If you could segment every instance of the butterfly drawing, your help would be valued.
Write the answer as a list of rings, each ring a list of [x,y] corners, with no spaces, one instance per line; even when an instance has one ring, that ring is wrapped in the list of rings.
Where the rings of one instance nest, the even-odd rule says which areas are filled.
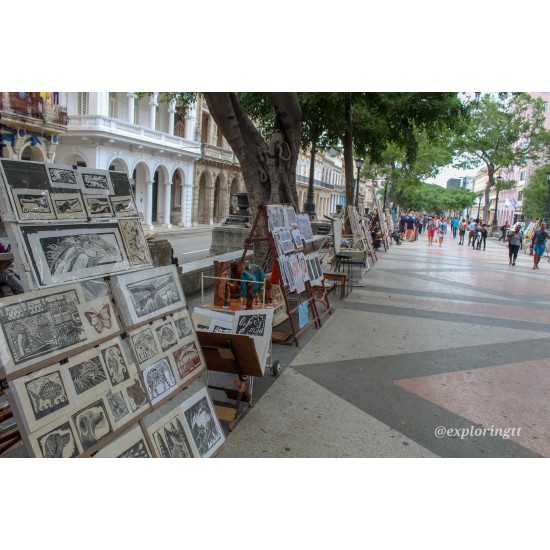
[[[84,312],[86,317],[97,333],[101,333],[104,328],[109,329],[112,327],[111,318],[110,308],[109,304],[104,304],[101,308],[98,313],[93,310]]]

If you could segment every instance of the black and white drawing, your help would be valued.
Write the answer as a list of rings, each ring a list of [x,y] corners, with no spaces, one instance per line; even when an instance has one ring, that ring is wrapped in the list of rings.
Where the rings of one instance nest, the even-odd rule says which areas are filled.
[[[147,395],[145,390],[139,377],[135,377],[137,378],[133,378],[133,384],[131,385],[125,390],[132,413],[136,412],[139,408],[140,409],[148,404]]]
[[[286,227],[290,227],[297,226],[298,224],[297,216],[293,207],[291,206],[285,206],[284,209],[285,225]]]
[[[50,190],[50,184],[47,172],[46,167],[43,163],[13,160],[0,159],[0,164],[4,173],[5,180],[11,189],[31,189]]]
[[[83,449],[86,450],[94,445],[104,437],[113,431],[106,408],[104,401],[101,399],[85,407],[72,415],[72,419],[78,437]]]
[[[185,309],[173,315],[173,320],[176,328],[178,339],[181,340],[189,336],[193,333],[193,325],[190,317],[188,311]]]
[[[197,368],[201,366],[202,362],[196,343],[193,341],[182,346],[173,352],[172,351],[173,356],[179,376],[182,381]]]
[[[58,219],[87,219],[87,214],[80,193],[77,192],[73,193],[51,193],[50,196],[57,218]]]
[[[98,218],[113,218],[114,216],[108,196],[88,196],[84,195],[84,200],[88,215],[91,219]]]
[[[269,229],[272,231],[276,228],[282,228],[286,227],[285,225],[284,206],[280,205],[267,205],[266,209],[267,209]]]
[[[48,192],[43,190],[23,189],[12,189],[12,194],[19,220],[23,221],[32,220],[39,220],[56,219],[56,215],[54,211],[50,196]]]
[[[0,348],[5,350],[3,365],[7,373],[14,372],[31,364],[37,367],[42,361],[53,363],[59,355],[87,341],[84,325],[78,311],[79,305],[83,299],[80,289],[72,286],[61,289],[34,292],[30,298],[26,299],[21,295],[3,299],[0,305],[0,328],[5,343],[0,345]]]
[[[114,296],[122,316],[125,327],[130,328],[161,317],[185,307],[185,301],[176,266],[172,265],[112,277],[110,281]]]
[[[314,239],[313,233],[309,216],[308,214],[298,214],[296,217],[303,238],[306,243],[312,242]]]
[[[152,364],[143,371],[143,376],[146,388],[152,404],[154,404],[167,395],[176,388],[176,380],[169,360],[167,357],[163,357]]]
[[[164,422],[162,426],[152,432],[152,437],[156,447],[157,453],[160,458],[193,458],[191,447],[185,431],[182,418],[177,410],[171,412],[169,416]]]
[[[251,336],[263,336],[265,331],[267,314],[251,314],[249,315],[241,315],[238,319],[236,330],[236,334],[243,334]]]
[[[157,338],[163,352],[167,351],[170,348],[177,344],[177,339],[175,330],[171,322],[168,321],[156,327]]]
[[[94,458],[151,458],[151,452],[145,438],[144,433],[139,425],[134,425],[106,445],[94,455]]]
[[[301,233],[299,229],[294,229],[292,230],[291,231],[292,237],[296,250],[301,250],[303,249],[303,245]]]
[[[112,387],[118,386],[125,381],[130,380],[129,367],[127,363],[127,360],[121,348],[120,342],[116,342],[115,344],[100,348],[100,352]]]
[[[36,445],[33,445],[37,456],[45,458],[72,458],[76,457],[80,454],[75,440],[75,436],[71,427],[67,420],[63,420],[59,425],[54,428],[49,429],[42,435],[36,437]]]
[[[151,328],[147,327],[130,334],[130,340],[137,362],[141,365],[152,359],[160,353],[160,350]]]
[[[147,445],[144,439],[141,439],[130,447],[125,451],[118,455],[117,454],[117,458],[151,458]]]
[[[78,173],[72,166],[68,165],[46,164],[46,168],[48,175],[51,187],[56,188],[60,187],[65,188],[80,189],[82,185]]]
[[[190,430],[191,437],[200,457],[205,458],[211,456],[215,451],[223,442],[223,433],[214,412],[205,388],[203,388],[181,405],[184,416]]]
[[[152,264],[149,252],[149,248],[144,235],[140,220],[138,219],[120,219],[118,223],[121,234],[125,245],[128,258],[132,266],[150,266]]]
[[[128,406],[124,398],[122,391],[114,393],[110,390],[106,394],[106,398],[110,408],[115,424],[119,423],[123,419],[130,414]]]
[[[26,393],[36,422],[64,408],[69,406],[69,398],[59,370],[54,371],[44,375],[24,377],[26,379],[31,379],[24,382]],[[34,431],[32,421],[28,426]],[[26,406],[23,410],[26,411]]]
[[[110,197],[112,207],[114,214],[117,218],[135,217],[139,217],[139,213],[131,196],[116,196],[114,197]]]
[[[121,198],[131,195],[131,186],[130,181],[127,174],[124,172],[109,171],[109,174],[113,188],[114,195]]]
[[[124,247],[117,224],[103,224],[98,227],[83,225],[63,225],[61,229],[56,230],[37,225],[21,227],[21,232],[32,260],[34,272],[40,286],[61,283],[86,278],[104,276],[109,274],[128,270],[130,266],[124,251]]]
[[[104,369],[101,363],[99,356],[95,355],[96,356],[90,356],[85,360],[69,367],[68,371],[74,386],[76,394],[80,395],[96,387],[106,381],[107,377]]]
[[[108,171],[100,170],[94,170],[86,168],[81,168],[79,171],[83,184],[83,192],[86,194],[100,194],[104,195],[113,194],[113,189],[109,173]]]

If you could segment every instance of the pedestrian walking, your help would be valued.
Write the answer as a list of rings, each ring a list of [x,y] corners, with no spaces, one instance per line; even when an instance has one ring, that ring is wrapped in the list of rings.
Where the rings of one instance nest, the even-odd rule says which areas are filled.
[[[447,232],[447,227],[446,218],[444,217],[443,216],[439,222],[437,229],[437,237],[439,241],[439,246],[441,247],[442,246],[445,235]]]
[[[534,262],[533,269],[539,269],[538,265],[540,261],[541,256],[544,255],[546,248],[546,241],[550,236],[546,231],[546,223],[542,221],[540,228],[536,229],[533,235],[532,240],[532,245],[534,252]]]
[[[501,237],[497,240],[500,241],[506,242],[507,240],[507,232],[510,226],[511,225],[507,222],[502,226],[500,227],[501,233]]]
[[[513,233],[512,233],[507,237],[508,241],[509,255],[509,265],[515,266],[516,261],[518,253],[522,243],[522,235],[520,231],[521,228],[519,224],[515,228]]]
[[[472,220],[469,225],[468,227],[469,233],[469,239],[468,246],[470,246],[470,245],[474,239],[475,238],[476,222]]]
[[[483,246],[483,251],[485,251],[486,247],[486,242],[488,234],[488,230],[486,224],[482,224],[481,230],[480,233],[480,240],[478,248],[479,250],[481,247],[482,244]]]
[[[453,236],[453,239],[456,238],[459,225],[459,221],[457,217],[454,217],[451,224]]]
[[[468,225],[464,219],[462,219],[460,224],[459,227],[459,245],[464,245],[465,234],[467,229]]]
[[[432,245],[433,243],[433,237],[434,239],[436,228],[435,219],[432,215],[429,220],[427,226],[428,241],[428,245]]]

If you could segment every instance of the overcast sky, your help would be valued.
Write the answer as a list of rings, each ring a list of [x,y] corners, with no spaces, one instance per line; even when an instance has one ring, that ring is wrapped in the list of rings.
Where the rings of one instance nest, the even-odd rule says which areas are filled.
[[[443,187],[446,187],[448,179],[455,177],[474,176],[478,172],[480,168],[467,170],[454,168],[450,166],[443,169],[437,177],[426,180],[429,183],[434,183],[439,185]]]

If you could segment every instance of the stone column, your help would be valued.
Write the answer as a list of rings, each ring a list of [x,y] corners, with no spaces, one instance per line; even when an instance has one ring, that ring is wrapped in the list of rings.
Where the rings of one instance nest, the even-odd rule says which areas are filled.
[[[185,119],[185,139],[194,141],[195,140],[196,116],[196,105],[194,104],[189,106]]]
[[[156,124],[156,108],[158,105],[157,97],[158,99],[158,93],[154,93],[151,97],[149,104],[150,106],[150,129],[155,130]]]
[[[170,228],[172,227],[171,220],[171,198],[172,182],[166,180],[165,185],[165,190],[164,213],[164,222],[163,227]]]
[[[169,116],[169,122],[168,133],[171,135],[175,134],[174,133],[174,126],[176,107],[176,100],[174,99],[170,101],[168,110]]]
[[[128,114],[127,118],[129,123],[134,124],[135,99],[135,95],[132,91],[127,93],[128,101]]]
[[[146,189],[147,187],[146,196],[145,223],[149,230],[153,230],[152,218],[153,196],[153,187],[154,181],[146,181]]]

